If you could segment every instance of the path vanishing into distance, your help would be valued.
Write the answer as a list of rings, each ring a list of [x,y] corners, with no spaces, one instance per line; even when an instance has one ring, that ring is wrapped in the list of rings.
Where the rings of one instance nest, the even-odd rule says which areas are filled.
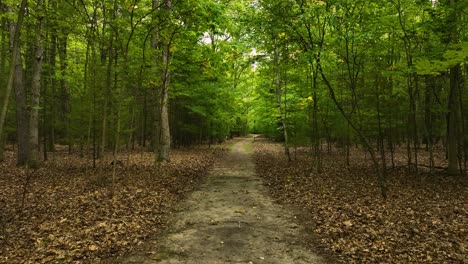
[[[120,263],[201,263],[205,264],[226,263],[324,263],[323,259],[306,248],[304,241],[305,232],[304,227],[299,225],[294,212],[290,209],[274,202],[260,178],[256,175],[252,149],[252,137],[235,139],[231,150],[215,164],[211,172],[198,189],[190,194],[171,217],[168,230],[163,233],[154,241],[150,241],[151,247],[143,253],[136,253],[123,258]]]

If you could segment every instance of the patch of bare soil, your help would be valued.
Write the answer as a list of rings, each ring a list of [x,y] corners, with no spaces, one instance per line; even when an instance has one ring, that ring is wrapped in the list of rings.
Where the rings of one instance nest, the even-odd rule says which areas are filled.
[[[224,263],[279,263],[283,264],[292,263],[322,263],[323,260],[304,246],[304,241],[306,233],[303,227],[299,225],[293,211],[276,203],[270,198],[261,178],[256,175],[252,151],[252,138],[244,138],[236,140],[230,152],[215,164],[214,168],[199,189],[191,194],[172,217],[169,228],[153,241],[147,244],[141,251],[120,260],[120,263],[201,263],[207,264]]]
[[[381,197],[373,170],[369,159],[362,150],[352,149],[350,167],[347,167],[344,154],[338,150],[323,153],[323,173],[315,173],[313,157],[303,149],[297,152],[297,160],[287,161],[281,145],[263,141],[255,144],[255,153],[257,165],[257,172],[267,183],[272,194],[279,202],[304,207],[308,212],[308,218],[313,221],[312,230],[319,244],[324,251],[342,263],[468,263],[468,182],[466,177],[455,177],[442,174],[431,175],[422,167],[419,174],[407,171],[404,152],[397,153],[395,159],[395,170],[389,170],[388,179],[388,198],[385,202]],[[427,152],[420,150],[420,163],[427,163]],[[438,159],[436,164],[444,164],[443,152],[437,154]]]

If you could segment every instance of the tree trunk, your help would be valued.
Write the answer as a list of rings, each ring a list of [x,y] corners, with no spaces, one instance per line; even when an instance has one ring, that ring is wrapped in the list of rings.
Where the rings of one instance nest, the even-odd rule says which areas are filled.
[[[1,40],[0,61],[0,74],[1,78],[0,83],[0,87],[6,87],[7,83],[4,81],[8,79],[6,69],[6,59],[8,55],[8,43],[7,39],[8,39],[7,35],[8,31],[4,30],[6,28],[7,22],[5,18],[1,18],[1,29],[2,29],[0,33]],[[6,137],[7,136],[2,134],[0,129],[0,162],[4,161],[4,146]],[[6,96],[2,93],[0,93],[0,98],[1,102],[5,102],[3,96]],[[2,7],[1,14],[3,14],[3,9]],[[7,103],[6,106],[8,107]]]
[[[42,80],[42,85],[41,83],[42,91],[41,90],[42,103],[43,107],[42,108],[42,141],[42,146],[43,160],[46,161],[48,160],[47,145],[48,140],[47,139],[47,131],[48,133],[47,124],[47,107],[48,103],[47,96],[47,88],[49,84],[49,79],[47,78],[41,78]],[[44,49],[44,57],[46,58],[50,55],[48,52],[50,48],[47,42],[46,43]],[[49,36],[46,31],[45,39],[48,40]]]
[[[49,135],[48,145],[47,147],[50,152],[51,150],[53,159],[55,156],[54,151],[55,153],[55,138],[56,116],[56,92],[57,88],[56,69],[56,57],[57,37],[56,30],[52,29],[51,41],[50,46],[49,53],[50,51],[48,62],[49,60],[49,72],[48,72],[50,80],[51,90],[50,88],[51,93],[50,98],[50,116],[49,127],[48,131]]]
[[[10,30],[10,36],[12,49],[11,58],[10,68],[6,90],[3,100],[3,103],[0,116],[0,141],[3,143],[0,143],[0,157],[4,158],[3,157],[4,148],[3,139],[4,131],[4,127],[9,100],[12,88],[17,88],[16,84],[17,85],[22,84],[22,69],[20,47],[20,35],[24,17],[27,0],[22,0],[20,8],[18,12],[17,24],[12,23],[11,22],[9,26]],[[16,80],[19,76],[21,83],[18,83]],[[17,61],[21,67],[17,70]],[[28,160],[26,156],[25,161]]]
[[[60,94],[61,118],[64,123],[66,123],[66,132],[68,148],[70,154],[72,148],[72,144],[70,126],[70,119],[69,115],[71,111],[70,106],[70,99],[68,83],[66,78],[68,65],[67,64],[67,41],[68,37],[66,33],[62,33],[62,36],[58,38],[58,50],[60,62],[60,70],[61,74],[60,85]]]
[[[29,158],[29,131],[28,127],[29,121],[27,108],[26,101],[26,90],[24,82],[24,73],[20,48],[19,45],[15,52],[17,53],[15,57],[16,60],[11,62],[14,66],[13,86],[15,93],[16,109],[17,131],[17,142],[18,146],[17,153],[17,166],[22,166],[26,165]],[[10,30],[11,38],[13,41],[16,30],[20,31],[21,29],[14,23],[10,23]],[[12,47],[15,43],[11,43]]]
[[[99,158],[102,158],[104,154],[107,141],[107,126],[108,118],[107,120],[108,113],[108,109],[109,101],[111,96],[112,76],[113,54],[113,34],[109,37],[108,56],[108,61],[106,73],[106,83],[104,101],[102,122],[101,141],[100,145]]]
[[[378,148],[380,152],[380,157],[381,161],[383,178],[386,178],[387,169],[386,160],[384,137],[382,129],[381,107],[380,104],[380,88],[381,84],[380,82],[380,78],[378,78],[377,77],[375,86],[376,88],[376,109],[377,113],[378,129]]]
[[[279,119],[283,132],[284,142],[284,152],[290,162],[291,158],[289,146],[288,132],[285,117],[285,109],[283,105],[282,94],[283,94],[282,89],[282,76],[280,66],[279,57],[279,53],[277,44],[275,39],[275,51],[274,58],[275,70],[274,68],[275,74],[275,81],[276,103],[280,114]]]
[[[447,148],[448,160],[448,168],[447,173],[451,175],[459,174],[459,158],[458,147],[460,143],[459,140],[459,117],[460,115],[459,94],[461,82],[461,66],[459,64],[450,68],[450,88],[448,104]],[[456,9],[457,0],[450,0],[449,3],[450,13],[448,17],[447,26],[450,27],[450,31],[449,39],[451,43],[458,43],[459,37],[458,29],[459,15],[460,11]]]
[[[458,141],[459,137],[458,132],[459,124],[458,126],[459,108],[459,98],[460,72],[460,64],[450,68],[450,90],[448,110],[448,124],[447,139],[448,161],[448,169],[447,173],[452,175],[459,174],[458,164]]]
[[[462,124],[461,134],[462,136],[461,138],[463,146],[463,168],[465,175],[468,175],[468,119],[467,121],[468,114],[466,110],[466,105],[463,103],[466,102],[468,98],[466,96],[468,93],[468,66],[466,63],[464,66],[464,71],[463,80],[464,86],[460,86],[460,108]]]
[[[159,91],[157,94],[160,104],[157,108],[156,119],[156,142],[155,146],[157,151],[157,156],[156,161],[157,163],[170,161],[170,156],[169,154],[171,142],[169,119],[169,101],[168,92],[170,77],[169,79],[170,53],[171,42],[175,32],[172,33],[172,36],[166,36],[166,39],[162,38],[160,46],[158,48],[157,42],[159,37],[158,32],[154,32],[152,43],[154,47],[162,51],[162,56],[161,60],[162,64],[162,73],[161,77],[162,82]],[[164,9],[168,17],[170,15],[172,4],[172,0],[164,0]],[[157,0],[153,0],[153,8],[159,8]]]
[[[313,102],[313,115],[312,117],[313,121],[312,128],[313,134],[314,156],[315,169],[316,173],[320,173],[322,169],[321,168],[321,153],[319,143],[320,145],[320,137],[318,127],[318,107],[317,88],[317,83],[318,71],[316,66],[314,70],[312,57],[309,62],[310,64],[310,70],[312,86]]]
[[[430,174],[434,174],[434,165],[433,144],[432,113],[431,108],[433,99],[432,98],[433,90],[435,90],[435,76],[427,76],[426,79],[425,102],[425,120],[424,124],[425,124],[426,139],[427,149],[429,153],[429,164]]]
[[[120,134],[121,124],[121,106],[119,102],[117,113],[117,130],[115,136],[115,141],[113,155],[113,162],[112,179],[111,192],[111,196],[113,197],[115,192],[116,178],[117,157],[117,156],[119,149]]]
[[[170,139],[169,114],[168,110],[169,100],[168,96],[169,74],[169,69],[168,69],[170,62],[169,46],[167,46],[163,54],[163,63],[164,67],[163,72],[163,81],[161,89],[161,103],[160,110],[161,108],[160,123],[160,129],[161,133],[160,137],[159,162],[165,162],[170,160],[169,153],[171,140]]]
[[[43,57],[44,48],[43,45],[43,17],[38,17],[38,32],[36,37],[37,41],[33,65],[33,72],[31,88],[31,106],[29,128],[29,145],[30,149],[29,158],[29,166],[34,167],[38,167],[40,154],[39,151],[39,113],[40,101],[41,81],[41,77]],[[42,9],[43,2],[41,0],[38,4],[38,10]]]
[[[350,118],[345,112],[343,108],[337,99],[333,88],[331,84],[326,77],[321,66],[320,61],[320,56],[318,56],[316,60],[318,67],[320,73],[323,80],[329,91],[330,96],[332,100],[342,115],[346,120],[350,126],[357,134],[367,149],[371,157],[373,163],[377,178],[382,197],[385,199],[387,198],[387,190],[386,177],[380,168],[378,159],[372,146],[369,141],[358,127],[354,124]]]

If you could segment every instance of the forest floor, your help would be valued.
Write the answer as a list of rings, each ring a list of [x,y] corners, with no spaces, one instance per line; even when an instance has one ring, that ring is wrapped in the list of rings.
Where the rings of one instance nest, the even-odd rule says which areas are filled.
[[[13,149],[6,152],[6,161],[0,164],[0,263],[99,263],[108,258],[117,256],[140,247],[146,240],[166,228],[167,220],[176,204],[198,185],[218,157],[222,157],[226,150],[225,146],[219,146],[209,149],[205,146],[172,151],[172,161],[158,167],[153,166],[154,154],[147,152],[122,152],[118,157],[114,190],[112,192],[112,156],[109,155],[97,163],[97,168],[93,169],[90,158],[80,158],[78,153],[68,154],[65,146],[58,146],[56,153],[49,153],[49,161],[43,163],[38,170],[28,170],[24,168],[16,168]]]
[[[252,147],[252,138],[240,138],[234,140],[231,150],[221,159],[216,162],[214,167],[199,188],[190,195],[178,208],[176,213],[172,215],[169,227],[154,240],[149,242],[139,251],[121,259],[117,263],[205,263],[209,264],[224,263],[279,263],[283,264],[294,263],[321,263],[325,261],[308,248],[306,242],[308,233],[296,217],[296,212],[289,207],[273,202],[262,179],[256,175]]]
[[[323,154],[323,172],[315,173],[314,160],[308,149],[302,148],[298,149],[291,162],[287,161],[282,145],[258,140],[254,147],[257,173],[266,181],[272,195],[279,203],[303,207],[307,213],[303,217],[311,223],[309,233],[315,237],[314,244],[318,246],[321,252],[342,263],[468,263],[468,178],[461,176],[449,176],[440,171],[432,176],[422,166],[418,174],[407,171],[404,149],[395,154],[395,169],[388,169],[388,199],[385,201],[380,194],[376,178],[368,156],[362,149],[352,149],[350,165],[346,167],[346,160],[343,150],[334,148],[328,154],[326,149]],[[435,164],[444,168],[446,164],[442,151],[438,151]],[[420,149],[419,162],[428,164],[426,151]]]
[[[205,146],[172,151],[172,162],[157,167],[153,166],[153,154],[144,152],[122,152],[118,158],[114,188],[112,188],[112,158],[107,156],[93,169],[91,160],[67,153],[65,149],[60,149],[37,170],[15,168],[13,151],[7,151],[7,161],[0,164],[0,263],[273,263],[468,263],[468,180],[464,177],[446,176],[441,171],[432,176],[423,167],[418,174],[407,170],[404,150],[395,154],[395,168],[388,171],[388,200],[382,200],[369,159],[361,149],[352,149],[350,165],[347,166],[342,150],[334,148],[323,152],[323,171],[316,174],[309,150],[302,147],[293,152],[293,161],[288,162],[280,145],[263,139],[242,138],[231,141],[232,146],[228,152],[225,145],[209,149]],[[446,166],[442,151],[436,155],[436,165]],[[420,162],[425,163],[427,153],[420,151]]]

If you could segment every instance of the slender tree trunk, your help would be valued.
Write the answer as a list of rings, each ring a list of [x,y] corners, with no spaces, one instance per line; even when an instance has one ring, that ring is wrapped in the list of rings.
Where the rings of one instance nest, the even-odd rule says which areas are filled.
[[[418,76],[415,74],[413,74],[413,79],[415,87],[415,92],[413,96],[412,113],[413,133],[412,131],[413,137],[414,158],[415,169],[416,175],[419,171],[419,162],[418,158],[419,148],[419,142],[417,116],[416,117],[417,111],[417,106],[418,98],[417,98],[419,93]]]
[[[459,162],[460,174],[464,174],[468,173],[467,166],[467,149],[466,142],[467,144],[466,126],[464,106],[462,93],[463,91],[463,81],[460,81],[459,91],[458,93],[460,118],[459,139]],[[461,78],[463,78],[462,75]]]
[[[378,143],[380,154],[382,169],[383,178],[386,178],[387,169],[386,160],[385,149],[384,138],[382,128],[381,108],[380,103],[380,78],[377,78],[375,88],[376,86],[376,108],[377,112],[378,130],[379,139],[378,137]]]
[[[143,147],[146,147],[146,142],[147,140],[146,135],[148,119],[148,115],[147,98],[147,92],[145,88],[144,90],[144,96],[143,111],[142,116],[143,114],[142,121],[142,130],[141,141],[143,141],[139,144]]]
[[[15,93],[16,109],[17,131],[17,142],[18,146],[17,153],[17,166],[22,166],[26,165],[29,158],[29,127],[28,129],[29,120],[26,102],[26,88],[24,82],[24,73],[21,54],[19,45],[15,52],[18,54],[15,57],[16,61],[13,63],[14,67],[14,76],[13,85]],[[10,24],[11,38],[13,41],[16,30],[20,30],[14,22]],[[12,47],[15,43],[11,43]]]
[[[153,94],[156,97],[154,101],[155,102],[154,109],[153,130],[152,137],[151,146],[155,154],[155,164],[159,163],[159,154],[161,138],[161,104],[162,100],[161,95],[161,86],[152,81],[151,86]],[[159,51],[161,49],[159,41],[160,35],[158,29],[159,28],[155,28],[151,38],[151,47],[154,53],[154,60],[157,68],[160,61]],[[160,7],[160,0],[152,0],[152,6],[153,10],[158,10]]]
[[[274,57],[275,69],[274,68],[275,74],[275,83],[276,99],[276,103],[280,114],[279,119],[283,132],[284,142],[284,151],[289,161],[293,160],[291,158],[289,146],[288,129],[286,123],[285,112],[286,112],[283,104],[282,77],[281,70],[280,68],[279,53],[277,44],[275,39],[275,53]]]
[[[161,48],[162,48],[162,81],[160,93],[160,142],[158,154],[158,162],[165,162],[170,161],[170,153],[171,139],[169,121],[169,99],[168,92],[170,79],[169,76],[169,67],[171,63],[170,58],[170,52],[171,42],[174,35],[170,36],[171,40],[167,40],[163,41]],[[169,16],[172,8],[172,0],[164,0],[165,10]]]
[[[92,85],[92,118],[93,116],[92,123],[92,134],[93,154],[93,168],[96,168],[96,159],[98,158],[97,154],[98,154],[97,146],[96,125],[97,120],[96,119],[96,68],[96,64],[94,60],[96,56],[96,52],[95,47],[93,42],[92,51],[93,62],[92,73],[92,80],[93,78]]]
[[[429,153],[429,164],[430,174],[434,174],[434,167],[433,142],[432,119],[432,113],[431,109],[432,105],[432,92],[435,88],[435,76],[427,76],[426,79],[425,103],[425,120],[424,124],[425,124],[426,139],[427,149]]]
[[[104,154],[107,141],[107,128],[108,118],[107,120],[108,113],[108,109],[109,101],[111,96],[112,76],[112,66],[114,62],[113,59],[113,34],[109,37],[108,56],[108,61],[106,75],[106,83],[104,100],[103,113],[102,122],[101,141],[100,145],[99,158],[102,158]]]
[[[161,132],[160,139],[161,137],[160,143],[159,156],[158,160],[161,162],[165,162],[170,160],[169,153],[171,140],[170,136],[169,117],[168,107],[169,103],[168,93],[169,83],[169,68],[168,70],[169,64],[169,48],[168,46],[163,55],[163,65],[166,65],[163,71],[163,82],[161,92],[161,117],[160,115],[161,126],[160,130]]]
[[[416,120],[416,105],[414,97],[414,92],[413,85],[414,81],[413,78],[413,74],[408,74],[407,79],[408,90],[409,98],[409,108],[407,132],[407,155],[408,169],[411,171],[414,164],[415,171],[418,172],[417,155],[417,151],[416,146],[417,144],[416,139],[417,127]],[[411,67],[412,63],[411,62],[411,57],[408,60],[408,67]],[[413,143],[414,156],[415,158],[413,165],[413,153],[411,143]]]
[[[42,111],[42,146],[43,160],[46,161],[48,160],[47,145],[48,142],[47,137],[47,131],[48,133],[47,124],[48,119],[47,110],[48,101],[47,98],[47,88],[49,84],[49,79],[47,78],[40,78],[42,79],[42,83],[41,85],[42,89],[41,93],[42,99],[42,106],[43,104]],[[44,56],[46,59],[50,55],[49,51],[50,48],[46,40],[46,43],[44,49]],[[49,35],[46,30],[45,40],[49,39]]]
[[[447,173],[452,175],[459,174],[458,149],[458,140],[459,136],[458,134],[459,126],[458,122],[459,118],[459,98],[460,72],[460,64],[450,68],[450,91],[448,105],[449,103],[448,110],[449,110],[448,117],[447,145],[448,155],[448,169]]]
[[[314,156],[315,169],[316,173],[320,173],[322,171],[321,164],[321,153],[319,143],[320,145],[320,138],[318,126],[318,111],[317,82],[318,72],[317,67],[313,68],[313,61],[314,60],[310,59],[310,69],[312,85],[313,103],[313,118],[312,116],[313,122],[312,126],[313,134]]]
[[[461,66],[459,64],[450,68],[450,87],[448,105],[447,147],[448,161],[448,168],[447,173],[453,175],[460,173],[459,168],[459,140],[459,117],[460,115],[459,94],[461,82]],[[459,15],[460,10],[457,10],[457,0],[449,0],[448,2],[450,10],[450,14],[448,16],[447,24],[450,29],[449,41],[452,43],[458,43],[459,37],[458,29]]]
[[[136,113],[135,107],[133,104],[131,111],[132,114],[131,115],[130,127],[131,129],[129,137],[129,144],[131,145],[131,149],[132,151],[135,150],[135,146],[137,130],[136,125],[135,117]]]
[[[10,36],[12,49],[11,58],[10,68],[6,90],[3,100],[3,103],[0,116],[0,141],[3,142],[4,127],[8,105],[12,89],[17,87],[21,90],[20,83],[22,86],[22,69],[20,49],[20,35],[24,17],[25,11],[27,4],[27,0],[22,0],[18,13],[17,24],[10,23]],[[3,157],[4,148],[4,144],[0,142],[0,147],[1,157]],[[21,78],[19,84],[16,78]],[[18,61],[20,62],[19,64],[20,68],[18,69]],[[27,156],[25,159],[27,160]]]
[[[6,30],[7,26],[7,21],[5,18],[1,18],[0,27],[0,41],[1,45],[0,52],[0,74],[1,78],[0,83],[1,87],[6,87],[7,83],[6,82],[8,78],[8,74],[6,70],[6,65],[7,57],[9,56],[8,35],[8,30]],[[4,9],[0,0],[0,14],[4,16]],[[0,94],[0,99],[3,99],[3,94],[4,93]]]
[[[38,32],[36,36],[37,40],[33,66],[33,74],[31,88],[31,105],[29,125],[29,145],[30,149],[29,156],[29,166],[33,168],[38,166],[39,162],[40,153],[39,152],[39,113],[40,101],[41,81],[41,77],[43,57],[44,48],[43,45],[43,17],[38,17]],[[43,0],[38,2],[39,11],[43,8]]]
[[[89,82],[88,78],[89,74],[88,75],[89,68],[90,42],[89,40],[87,41],[86,50],[85,60],[84,64],[83,89],[86,93],[91,93],[88,89],[88,82]],[[92,125],[92,117],[93,113],[88,112],[88,123],[87,136],[86,149],[86,153],[89,153],[90,148]],[[86,103],[85,97],[81,102]]]
[[[53,151],[52,152],[53,159],[55,155],[55,147],[56,139],[55,141],[56,113],[56,93],[57,89],[56,68],[56,61],[57,39],[57,34],[55,30],[56,29],[52,29],[51,41],[50,45],[49,54],[49,74],[51,89],[50,88],[51,93],[50,100],[50,120],[48,148],[49,151]]]
[[[354,124],[350,118],[345,112],[343,108],[337,99],[333,88],[331,84],[326,77],[321,66],[320,61],[320,56],[317,57],[318,68],[322,78],[329,91],[331,99],[335,104],[342,115],[346,120],[351,127],[357,134],[367,149],[371,157],[377,177],[378,182],[382,196],[385,200],[387,197],[387,189],[386,178],[379,165],[379,162],[372,146],[369,141],[358,127]]]
[[[72,146],[73,144],[71,136],[70,119],[70,111],[71,113],[70,105],[70,101],[69,88],[67,80],[66,80],[68,64],[67,63],[67,47],[68,37],[65,33],[61,33],[64,34],[56,40],[58,40],[58,50],[60,62],[60,70],[61,74],[60,85],[60,101],[61,117],[62,121],[66,124],[66,131],[68,150],[69,154],[71,154]]]
[[[281,78],[281,74],[277,72],[275,81],[276,85],[276,93],[277,103],[280,113],[280,122],[282,127],[284,140],[284,152],[288,159],[288,161],[291,161],[291,157],[290,153],[289,144],[288,129],[286,123],[285,115],[285,111],[282,100],[282,91]]]
[[[417,86],[417,75],[408,71],[413,67],[413,47],[412,38],[409,33],[406,27],[406,23],[403,17],[404,15],[403,7],[401,5],[401,0],[397,0],[397,5],[398,17],[400,26],[403,32],[403,36],[406,59],[407,66],[408,70],[407,77],[407,84],[409,99],[409,108],[407,132],[407,153],[408,169],[411,170],[411,166],[413,166],[412,157],[411,145],[411,141],[413,141],[415,159],[414,163],[416,173],[418,170],[417,147],[417,132],[416,113],[415,88],[415,83]]]
[[[7,85],[6,81],[8,77],[6,70],[6,59],[8,56],[8,39],[7,35],[8,31],[6,30],[7,22],[5,18],[1,18],[1,30],[0,34],[1,40],[0,68],[1,79],[0,82],[0,87],[6,87]],[[4,149],[6,140],[6,136],[0,129],[0,162],[4,161]],[[5,94],[0,93],[0,100],[3,104],[5,102],[4,98]],[[3,4],[0,2],[0,7],[1,9],[0,14],[4,14],[4,9],[1,5]],[[8,107],[8,105],[5,106]]]
[[[465,75],[464,73],[463,79],[464,87],[460,86],[460,108],[462,124],[461,134],[462,136],[461,138],[463,146],[463,170],[465,175],[468,175],[468,119],[467,121],[468,114],[466,110],[466,105],[463,103],[466,102],[466,96],[468,93],[468,66],[466,63],[464,66]]]
[[[115,141],[113,155],[113,161],[112,180],[111,195],[113,198],[115,191],[116,174],[117,160],[117,156],[119,149],[120,134],[121,124],[121,106],[119,102],[117,113],[117,130],[115,136]]]
[[[285,77],[281,79],[285,80],[284,81],[284,91],[283,102],[282,104],[283,108],[282,113],[283,111],[282,117],[283,131],[285,139],[285,153],[288,158],[288,161],[292,161],[291,156],[289,138],[289,129],[287,125],[287,115],[288,111],[287,106],[287,97],[288,91],[287,86],[288,88],[287,77],[287,72],[286,68],[283,75]]]

